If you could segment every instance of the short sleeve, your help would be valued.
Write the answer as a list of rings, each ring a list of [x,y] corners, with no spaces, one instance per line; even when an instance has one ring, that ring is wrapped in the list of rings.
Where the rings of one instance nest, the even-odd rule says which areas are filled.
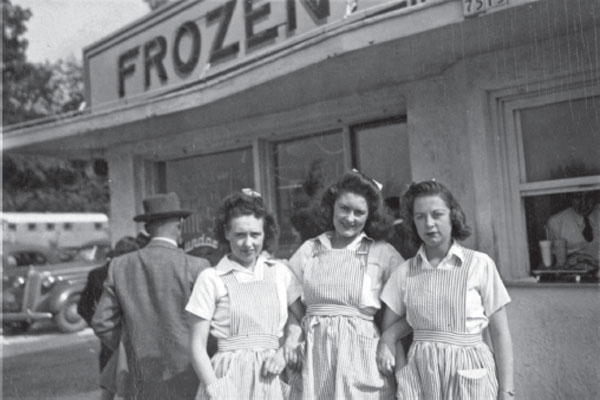
[[[391,273],[390,277],[385,285],[380,297],[380,298],[393,312],[402,317],[406,315],[406,305],[404,301],[406,290],[406,282],[408,267],[408,262],[404,262]]]
[[[485,268],[482,274],[481,273],[480,291],[485,312],[488,317],[492,315],[511,301],[510,297],[506,288],[504,285],[494,262],[487,254],[485,257]]]
[[[387,243],[385,243],[384,253],[385,255],[383,268],[383,276],[382,278],[384,283],[388,281],[391,275],[404,261],[403,257],[400,254],[394,247]]]
[[[301,285],[303,281],[303,276],[304,268],[308,259],[312,252],[313,242],[312,240],[308,240],[302,244],[298,250],[294,253],[287,263],[287,264],[290,269],[294,274]]]
[[[207,268],[200,273],[195,283],[189,300],[185,308],[185,310],[197,316],[206,320],[211,321],[215,312],[216,308],[217,295],[216,280],[219,279],[214,268]]]
[[[289,306],[295,302],[301,296],[302,292],[302,288],[300,283],[296,276],[288,266],[282,263],[277,265],[279,275],[286,292],[287,304]]]

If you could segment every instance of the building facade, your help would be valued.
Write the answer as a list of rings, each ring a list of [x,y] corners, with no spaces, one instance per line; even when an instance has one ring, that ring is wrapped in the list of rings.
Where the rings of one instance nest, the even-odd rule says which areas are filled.
[[[475,233],[464,244],[489,254],[496,262],[514,300],[508,311],[515,346],[517,391],[522,399],[596,398],[600,390],[600,293],[596,274],[547,273],[538,244],[549,237],[547,219],[569,206],[570,193],[598,194],[600,182],[600,3],[596,0],[322,0],[200,1],[173,2],[84,49],[88,109],[80,115],[35,126],[17,127],[4,133],[4,149],[10,151],[108,159],[111,187],[111,228],[113,239],[138,230],[131,217],[141,211],[141,198],[156,192],[177,191],[184,205],[196,212],[185,224],[185,249],[215,258],[216,244],[212,236],[212,218],[217,204],[229,192],[250,186],[261,192],[278,217],[282,230],[276,254],[287,258],[301,242],[302,210],[314,200],[314,194],[350,168],[356,168],[384,184],[402,188],[411,182],[435,178],[448,186],[457,196]],[[599,260],[597,221],[589,255]]]

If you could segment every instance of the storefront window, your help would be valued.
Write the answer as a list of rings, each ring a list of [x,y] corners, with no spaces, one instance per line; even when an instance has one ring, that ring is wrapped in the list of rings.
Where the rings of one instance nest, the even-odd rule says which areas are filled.
[[[249,148],[165,162],[165,170],[166,190],[178,193],[183,207],[195,212],[185,220],[183,231],[184,248],[188,253],[208,258],[214,266],[224,253],[224,249],[219,249],[213,235],[214,219],[216,209],[224,197],[234,191],[249,187],[254,187],[253,162],[252,152]]]
[[[600,235],[598,229],[600,222],[600,158],[597,153],[600,148],[600,95],[553,103],[518,110],[522,148],[520,164],[520,194],[522,198],[530,264],[533,275],[543,281],[557,281],[574,280],[597,281],[600,255]]]
[[[353,127],[353,144],[355,164],[360,171],[380,182],[383,186],[384,197],[398,197],[407,187],[410,183],[412,178],[410,163],[407,128],[405,118],[371,124],[360,125]]]
[[[324,133],[283,142],[279,142],[274,145],[274,157],[277,213],[281,231],[279,243],[278,256],[289,258],[302,242],[320,233],[316,223],[313,208],[318,201],[322,190],[337,180],[347,170],[352,167],[371,177],[384,185],[383,194],[391,199],[387,204],[391,207],[398,207],[398,196],[411,181],[411,174],[406,123],[404,117],[351,126],[347,135],[341,131]]]
[[[277,215],[281,231],[279,241],[278,256],[288,259],[302,242],[319,232],[315,229],[314,214],[309,210],[318,199],[322,189],[335,182],[344,171],[344,155],[343,136],[341,131],[324,133],[290,141],[275,143],[274,148],[274,154]]]
[[[527,182],[532,182],[586,176],[600,175],[600,158],[597,153],[600,148],[600,96],[596,96],[550,104],[522,110],[520,116],[525,167],[525,178]],[[568,171],[569,168],[579,168],[579,171]]]

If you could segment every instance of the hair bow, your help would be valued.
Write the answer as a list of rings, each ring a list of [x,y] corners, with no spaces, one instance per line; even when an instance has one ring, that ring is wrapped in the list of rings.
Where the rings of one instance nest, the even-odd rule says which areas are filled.
[[[352,171],[372,181],[380,191],[382,190],[383,186],[383,185],[374,179],[369,177],[357,170],[358,169],[353,168]]]
[[[261,198],[262,196],[260,193],[250,188],[244,188],[240,191],[243,193],[248,196],[252,197],[256,197]]]

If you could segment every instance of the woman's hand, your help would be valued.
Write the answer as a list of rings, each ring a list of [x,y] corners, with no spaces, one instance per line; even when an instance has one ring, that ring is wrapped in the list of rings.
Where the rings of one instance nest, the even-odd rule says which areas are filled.
[[[384,375],[388,376],[393,374],[396,363],[396,344],[394,339],[384,333],[381,337],[378,344],[376,358],[378,368],[380,372]]]
[[[278,375],[282,372],[286,365],[286,361],[284,355],[283,346],[277,350],[277,352],[265,360],[262,367],[261,374],[264,378],[268,378],[270,376]]]
[[[302,343],[290,343],[289,344],[287,340],[283,348],[283,354],[289,368],[291,368],[293,371],[300,372],[302,368],[303,351],[302,350]]]

